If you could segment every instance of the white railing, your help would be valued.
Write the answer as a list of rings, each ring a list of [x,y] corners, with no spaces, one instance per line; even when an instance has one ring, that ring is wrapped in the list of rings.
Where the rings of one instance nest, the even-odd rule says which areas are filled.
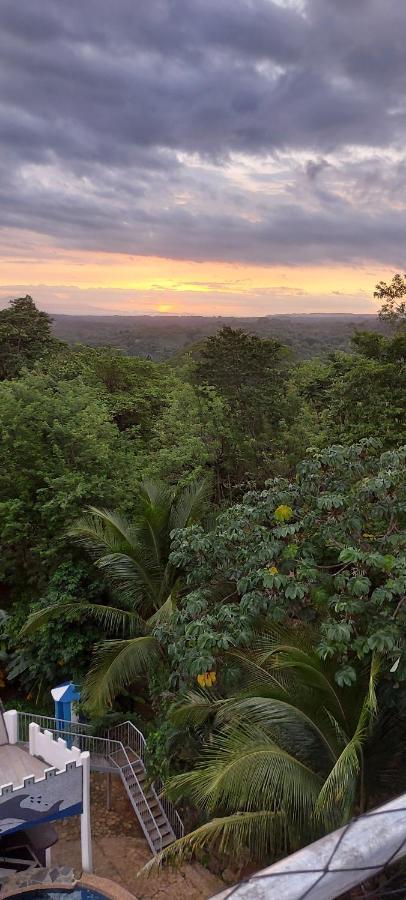
[[[16,820],[20,829],[27,822],[27,828],[33,825],[32,814],[35,809],[35,823],[39,825],[44,818],[48,821],[50,809],[54,811],[53,818],[77,814],[80,809],[82,868],[89,873],[92,869],[92,855],[90,813],[90,754],[83,748],[72,746],[73,739],[71,735],[68,743],[63,738],[64,733],[57,729],[48,729],[42,730],[39,723],[33,721],[33,717],[23,713],[19,715],[16,710],[10,710],[3,715],[9,739],[11,755],[13,746],[20,742],[23,737],[31,756],[43,759],[46,765],[51,765],[40,778],[30,775],[23,778],[21,785],[8,784],[0,787],[0,816],[4,814],[0,829],[2,834],[15,830]],[[31,796],[31,802],[39,805],[23,805],[27,798],[27,787]],[[11,798],[13,805],[12,815],[6,805]],[[49,806],[42,806],[46,800]],[[37,717],[43,719],[49,717]]]
[[[145,799],[146,809],[160,835],[160,831],[125,748],[130,748],[139,758],[145,766],[146,760],[146,740],[141,731],[131,722],[127,721],[110,729],[105,737],[96,736],[92,734],[92,726],[24,712],[18,712],[18,741],[22,743],[28,743],[29,737],[29,726],[31,722],[36,722],[41,728],[66,741],[68,746],[77,748],[81,751],[88,751],[94,764],[98,756],[111,761],[111,770],[121,770],[129,766],[139,788]],[[184,833],[183,823],[176,809],[171,801],[163,795],[163,785],[160,779],[155,779],[150,788],[162,812],[167,818],[176,837],[182,837]],[[119,766],[114,761],[114,755],[123,754],[125,762]],[[151,842],[144,826],[142,826],[150,847]],[[138,812],[134,806],[138,818],[140,818]]]
[[[347,825],[252,876],[240,884],[218,894],[213,900],[224,900],[232,894],[233,900],[333,900],[373,877],[406,854],[406,793],[394,800],[351,821]],[[385,896],[384,885],[382,894],[373,890],[364,896]]]
[[[130,747],[142,761],[146,765],[147,746],[144,735],[129,720],[109,730],[109,735],[114,735],[118,739],[126,746]],[[175,835],[178,839],[184,835],[184,825],[174,805],[168,798],[163,795],[164,786],[160,778],[155,778],[151,787],[162,809],[169,821]]]
[[[80,723],[71,722],[60,719],[20,711],[17,713],[18,719],[18,741],[24,743],[28,743],[29,737],[29,726],[31,722],[37,723],[42,729],[57,733],[69,729],[70,735],[74,734],[91,733],[91,726]]]
[[[18,742],[27,743],[29,739],[29,726],[34,721],[42,727],[42,722],[47,722],[47,732],[65,743],[73,749],[77,748],[80,752],[88,751],[90,755],[90,760],[100,757],[110,762],[110,769],[119,771],[129,770],[143,799],[147,813],[159,837],[160,848],[154,847],[142,816],[128,790],[125,785],[134,809],[148,843],[154,853],[162,848],[162,839],[160,829],[145,795],[124,745],[122,741],[108,736],[104,737],[92,735],[90,726],[79,723],[74,723],[49,717],[39,716],[18,712]],[[164,812],[160,800],[156,798],[162,813]],[[120,764],[115,760],[115,756],[121,757]],[[141,732],[135,729],[142,738]],[[124,773],[124,782],[127,777]]]

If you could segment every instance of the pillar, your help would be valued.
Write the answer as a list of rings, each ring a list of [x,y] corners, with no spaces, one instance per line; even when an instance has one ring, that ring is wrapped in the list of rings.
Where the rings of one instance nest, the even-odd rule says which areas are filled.
[[[81,755],[83,779],[82,780],[83,802],[83,811],[81,815],[81,844],[82,870],[85,872],[92,872],[92,850],[91,827],[90,802],[90,755],[88,751],[84,751]]]

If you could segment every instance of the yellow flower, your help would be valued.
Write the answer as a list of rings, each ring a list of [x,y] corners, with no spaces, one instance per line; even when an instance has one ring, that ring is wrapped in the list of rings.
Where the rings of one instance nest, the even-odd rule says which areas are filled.
[[[275,515],[275,519],[279,522],[284,522],[289,520],[293,516],[293,511],[291,507],[283,504],[276,508],[274,515]]]
[[[210,687],[214,685],[216,681],[216,674],[213,670],[209,672],[206,672],[198,675],[197,678],[198,684],[202,687]]]
[[[268,572],[273,576],[278,574],[278,569],[276,566],[272,565],[272,566],[268,568]]]

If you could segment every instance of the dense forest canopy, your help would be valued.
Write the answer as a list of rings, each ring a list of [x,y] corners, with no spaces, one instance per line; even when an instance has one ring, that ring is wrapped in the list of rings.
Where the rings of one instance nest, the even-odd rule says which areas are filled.
[[[234,854],[268,860],[345,821],[357,810],[399,791],[399,752],[406,747],[406,537],[406,381],[405,278],[396,275],[390,285],[379,283],[376,293],[382,303],[380,317],[269,317],[259,320],[224,320],[189,317],[150,319],[52,317],[38,310],[31,296],[16,298],[0,315],[0,430],[3,464],[0,471],[0,519],[1,673],[6,701],[49,711],[50,687],[72,677],[82,689],[81,714],[94,724],[129,715],[147,733],[150,774],[164,776],[168,792],[187,809],[198,827],[163,855],[174,859],[220,843],[225,860]],[[213,764],[221,775],[213,782]]]
[[[185,315],[111,316],[66,315],[54,314],[53,319],[53,332],[56,337],[71,344],[79,342],[95,346],[108,344],[120,348],[127,354],[137,356],[150,356],[158,361],[173,358],[176,363],[186,350],[194,355],[199,353],[200,343],[217,332],[224,326],[238,328],[261,337],[275,338],[290,347],[299,358],[309,358],[336,350],[349,350],[354,330],[363,330],[384,333],[388,331],[387,324],[374,315],[344,314],[274,315],[258,318],[189,316]]]

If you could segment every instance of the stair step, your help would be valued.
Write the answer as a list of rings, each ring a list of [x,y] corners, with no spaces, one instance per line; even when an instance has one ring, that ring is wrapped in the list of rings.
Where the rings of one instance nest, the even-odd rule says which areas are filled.
[[[170,844],[174,842],[174,838],[172,834],[169,834],[162,837],[162,842],[161,839],[157,840],[153,840],[155,850],[159,851],[162,845],[162,849]]]
[[[147,775],[144,769],[137,770],[133,768],[133,771],[129,770],[130,774],[130,778],[135,776],[136,778],[139,782],[143,782],[147,779]]]
[[[164,815],[160,814],[162,815],[154,816],[156,824],[161,827],[162,826],[165,824],[167,824],[167,820]]]
[[[156,798],[150,796],[149,798],[144,792],[143,796],[143,800],[148,808],[154,808],[161,811],[161,808]]]
[[[144,823],[147,830],[150,834],[153,832],[160,834],[161,830],[157,825],[152,819],[148,819],[150,820]]]
[[[151,812],[155,820],[160,815],[160,811],[159,807],[155,808],[149,807],[140,808],[140,804],[137,804],[137,808],[139,812],[143,818],[149,819],[151,815]]]
[[[174,832],[162,808],[154,788],[149,779],[142,757],[136,748],[122,742],[122,750],[112,750],[108,757],[111,761],[120,771],[121,778],[133,807],[136,812],[151,848],[156,853],[173,843],[176,839]]]
[[[135,779],[133,775],[125,775],[126,780],[128,784],[136,787],[145,783],[146,779],[146,776],[142,777],[142,776],[136,778]]]
[[[156,797],[146,794],[144,790],[138,795],[143,798],[140,800],[140,804],[145,802],[145,806],[149,806],[150,807],[155,806],[156,810],[161,808]]]
[[[159,808],[152,809],[139,802],[137,798],[132,798],[134,805],[139,813],[143,819],[149,819],[151,815],[155,818],[160,814]]]

